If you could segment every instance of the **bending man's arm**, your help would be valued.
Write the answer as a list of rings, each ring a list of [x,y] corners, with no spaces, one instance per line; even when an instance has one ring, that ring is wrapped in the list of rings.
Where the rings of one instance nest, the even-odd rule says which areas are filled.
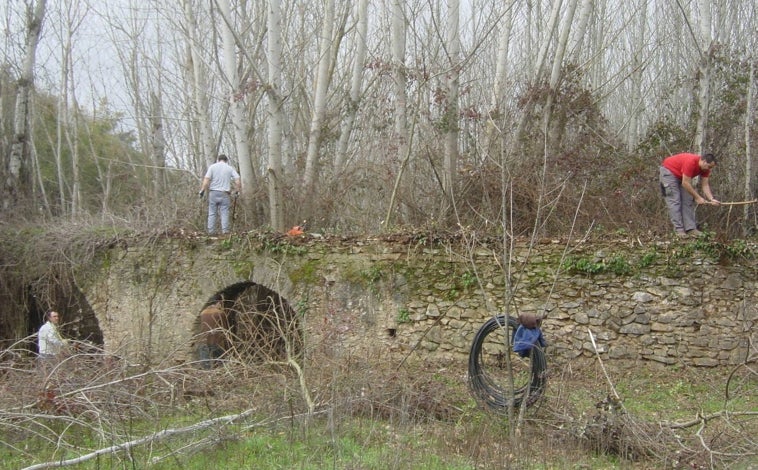
[[[706,200],[697,192],[692,184],[692,178],[683,174],[682,181],[682,187],[694,198],[696,205],[705,204]],[[703,185],[704,191],[707,186],[708,188],[707,178],[705,178]],[[711,193],[709,188],[706,194]]]
[[[713,196],[711,190],[708,177],[701,177],[702,190],[706,200],[709,204],[716,205],[720,205],[720,201],[716,200]]]

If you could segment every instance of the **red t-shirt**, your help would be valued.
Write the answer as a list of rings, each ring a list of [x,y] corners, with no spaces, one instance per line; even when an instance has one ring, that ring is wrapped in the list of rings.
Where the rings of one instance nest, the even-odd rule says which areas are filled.
[[[706,177],[710,177],[710,170],[702,170],[699,165],[700,155],[688,153],[681,153],[669,157],[663,160],[662,166],[669,170],[673,175],[680,179],[685,175],[691,178],[698,176]]]

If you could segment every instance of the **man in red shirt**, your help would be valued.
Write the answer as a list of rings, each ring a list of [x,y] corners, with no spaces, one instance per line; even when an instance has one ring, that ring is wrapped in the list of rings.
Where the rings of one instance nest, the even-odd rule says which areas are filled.
[[[695,205],[706,204],[717,205],[721,203],[713,197],[709,182],[711,171],[716,165],[716,157],[709,153],[702,156],[690,153],[680,153],[664,159],[659,170],[659,180],[671,221],[678,236],[698,236],[702,233],[698,230],[695,215]],[[693,184],[693,178],[699,177],[703,196],[699,194]]]

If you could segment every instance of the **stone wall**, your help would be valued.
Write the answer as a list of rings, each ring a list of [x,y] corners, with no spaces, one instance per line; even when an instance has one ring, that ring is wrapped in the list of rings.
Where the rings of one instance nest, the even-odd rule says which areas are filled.
[[[164,240],[149,246],[111,249],[104,262],[80,283],[100,321],[109,349],[133,345],[131,354],[161,348],[162,356],[178,350],[188,357],[193,322],[210,295],[237,281],[253,281],[280,293],[301,315],[308,350],[334,354],[389,350],[465,360],[476,329],[493,314],[506,312],[506,285],[503,266],[511,266],[513,299],[507,311],[545,313],[543,328],[554,361],[594,355],[590,331],[603,358],[645,359],[670,364],[679,362],[700,367],[737,363],[744,360],[750,340],[756,342],[756,262],[727,256],[724,251],[699,242],[645,243],[621,240],[583,244],[543,243],[531,248],[523,243],[517,244],[508,264],[497,246],[469,248],[462,244],[429,245],[395,240],[299,240],[295,245],[285,240],[273,245],[249,238],[227,242],[203,240]]]
[[[596,354],[589,334],[593,334],[597,349],[605,358],[644,359],[670,364],[679,362],[699,366],[739,363],[746,358],[750,337],[755,344],[756,334],[753,328],[757,320],[755,266],[733,265],[725,266],[696,255],[673,260],[667,257],[666,245],[663,259],[639,273],[631,275],[601,274],[592,276],[563,274],[554,281],[530,279],[532,272],[527,274],[523,288],[516,287],[512,312],[524,311],[546,314],[542,330],[552,347],[551,354],[569,360],[581,355],[590,356]],[[439,311],[446,311],[448,317],[439,322],[441,333],[421,340],[421,345],[428,350],[443,349],[460,356],[468,341],[444,341],[458,331],[466,332],[462,337],[469,340],[485,315],[475,314],[489,308],[474,299],[452,303],[439,300],[427,306],[415,305],[413,318],[425,323],[431,328]],[[497,312],[505,311],[499,283],[491,283],[486,295],[491,298]],[[588,259],[602,260],[608,256],[601,251],[594,251],[588,246]],[[621,253],[633,260],[640,260],[639,250],[622,249]],[[550,248],[540,247],[542,253]]]

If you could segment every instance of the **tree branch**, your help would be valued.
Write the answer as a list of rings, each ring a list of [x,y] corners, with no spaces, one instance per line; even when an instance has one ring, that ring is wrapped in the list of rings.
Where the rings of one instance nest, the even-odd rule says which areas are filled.
[[[34,470],[66,466],[78,464],[102,455],[123,451],[142,444],[156,442],[174,435],[194,432],[203,429],[213,426],[217,424],[226,425],[250,415],[254,412],[254,409],[249,409],[241,413],[209,419],[186,427],[171,429],[166,429],[141,438],[94,451],[73,459],[45,462],[24,468],[23,470]]]

